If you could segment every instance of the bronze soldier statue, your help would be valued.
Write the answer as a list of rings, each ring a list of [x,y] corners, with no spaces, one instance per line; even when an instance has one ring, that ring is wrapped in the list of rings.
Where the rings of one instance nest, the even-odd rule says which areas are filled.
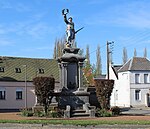
[[[83,27],[76,31],[75,31],[74,27],[75,29],[73,19],[74,18],[70,17],[69,17],[67,21],[67,16],[65,16],[69,13],[69,9],[63,9],[62,12],[63,17],[64,15],[64,20],[67,25],[66,34],[67,35],[66,44],[67,47],[71,47],[74,43],[75,38],[75,34],[79,31],[84,28],[85,27]]]
[[[72,17],[69,17],[67,21],[67,16],[66,16],[69,12],[69,10],[67,9],[63,9],[62,12],[63,17],[64,15],[64,20],[67,25],[66,32],[67,37],[66,42],[68,44],[71,46],[72,43],[73,45],[73,41],[75,38],[75,34],[74,23]]]

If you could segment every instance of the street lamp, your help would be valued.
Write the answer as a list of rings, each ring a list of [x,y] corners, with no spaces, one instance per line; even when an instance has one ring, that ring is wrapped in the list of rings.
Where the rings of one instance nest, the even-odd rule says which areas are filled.
[[[25,81],[25,108],[27,108],[27,65],[23,65],[23,66],[25,69],[25,73],[24,77]]]

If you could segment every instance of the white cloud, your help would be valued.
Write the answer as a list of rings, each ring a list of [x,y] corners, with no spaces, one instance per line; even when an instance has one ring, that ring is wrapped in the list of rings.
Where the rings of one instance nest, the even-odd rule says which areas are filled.
[[[149,41],[150,41],[149,39],[150,35],[150,30],[148,29],[143,29],[142,31],[138,31],[133,33],[132,34],[127,36],[128,35],[124,36],[126,35],[118,37],[117,43],[118,42],[123,45],[125,46],[129,46],[127,47],[131,46],[131,45],[136,47],[138,43],[138,45],[142,44],[140,45],[145,45],[149,43],[150,43]]]
[[[128,1],[128,4],[127,2],[120,4],[120,3],[113,6],[114,7],[108,6],[102,13],[101,11],[94,14],[86,20],[86,24],[96,25],[100,25],[105,24],[112,26],[122,26],[127,27],[144,28],[150,28],[150,14],[149,16],[150,10],[150,1],[149,3],[142,1]]]
[[[16,11],[23,12],[31,11],[32,9],[28,6],[30,5],[25,5],[21,3],[19,3],[13,7],[15,8],[13,9],[16,9]]]
[[[45,47],[39,47],[35,49],[37,50],[49,50],[53,47],[51,46],[43,46]],[[53,49],[52,48],[52,50],[53,50]]]
[[[147,44],[148,46],[150,43],[150,39],[146,40],[145,40],[141,43],[145,45]]]
[[[18,12],[31,11],[31,7],[30,9],[29,5],[24,4],[20,2],[18,2],[14,1],[16,2],[12,1],[12,2],[4,0],[4,1],[1,0],[0,3],[0,8],[3,9],[10,9],[18,11]]]
[[[54,45],[48,45],[46,46],[36,47],[30,48],[26,48],[21,50],[21,51],[28,52],[38,52],[36,51],[40,52],[49,51],[51,52],[52,51],[53,52]]]
[[[3,35],[13,32],[16,32],[17,28],[17,25],[16,27],[12,27],[12,25],[1,24],[0,27],[0,34]]]
[[[11,9],[12,7],[12,5],[7,1],[0,1],[0,8],[5,9]]]
[[[106,2],[108,0],[92,0],[87,2],[89,3],[87,4],[94,5],[101,4]]]
[[[44,36],[54,34],[58,32],[61,28],[59,25],[56,27],[51,26],[45,22],[41,22],[40,20],[35,21],[31,19],[32,20],[23,21],[23,22],[21,21],[9,24],[10,25],[6,24],[1,24],[0,27],[0,35],[4,35],[2,36],[9,35],[7,36],[12,35],[13,35],[26,36],[26,37],[30,36],[35,39],[43,38]]]
[[[111,19],[113,24],[123,25],[132,27],[141,28],[150,28],[150,15],[148,13],[141,10],[142,11],[137,11],[136,13],[132,12],[125,12],[127,13],[123,12],[119,14],[123,16],[119,16],[118,18],[118,16],[112,19]]]
[[[6,31],[1,25],[0,27],[0,34],[5,34],[6,32]]]
[[[20,27],[16,30],[16,33],[20,35],[24,35],[31,36],[31,37],[36,39],[41,38],[42,38],[47,35],[50,34],[48,35],[55,33],[56,33],[57,30],[58,29],[51,26],[50,27],[47,23],[43,22],[36,22],[34,23],[26,23],[28,24],[24,23],[20,23]]]
[[[47,14],[47,12],[46,12],[42,11],[44,12],[39,12],[35,14],[31,15],[29,19],[33,19],[34,21],[38,21],[43,19]]]
[[[47,28],[47,26],[43,23],[35,23],[37,24],[32,25],[34,24],[27,26],[25,26],[27,27],[23,29],[26,29],[23,31],[27,34],[33,36],[31,37],[39,38],[43,35],[48,31]]]
[[[11,41],[7,39],[1,39],[0,37],[0,46],[12,46],[14,43]]]

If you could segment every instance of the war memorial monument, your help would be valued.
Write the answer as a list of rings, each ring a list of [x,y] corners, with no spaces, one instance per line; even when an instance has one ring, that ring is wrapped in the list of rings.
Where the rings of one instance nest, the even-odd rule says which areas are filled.
[[[65,47],[63,50],[63,55],[57,59],[58,63],[59,71],[59,79],[60,85],[58,91],[54,93],[55,103],[53,100],[51,104],[53,104],[57,103],[58,107],[59,108],[64,110],[64,118],[69,118],[75,116],[82,116],[95,117],[95,106],[90,106],[89,101],[89,97],[90,93],[88,92],[87,91],[87,87],[83,85],[83,76],[82,69],[84,65],[85,59],[86,58],[79,54],[79,52],[80,48],[76,48],[74,44],[75,40],[75,36],[83,27],[76,31],[75,31],[72,17],[69,17],[69,19],[67,19],[67,15],[69,12],[69,10],[67,9],[63,9],[62,12],[62,14],[64,18],[64,22],[65,22],[67,27],[66,32],[66,42],[64,43]],[[37,106],[38,108],[38,104],[36,104]],[[57,101],[56,99],[57,97]]]

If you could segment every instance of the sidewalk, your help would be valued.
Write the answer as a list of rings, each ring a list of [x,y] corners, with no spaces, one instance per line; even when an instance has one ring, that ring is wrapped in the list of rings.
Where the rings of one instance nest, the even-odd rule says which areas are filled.
[[[33,124],[12,124],[6,123],[4,124],[0,123],[0,129],[149,129],[150,127],[149,125],[97,125],[93,126],[89,125],[87,126],[80,126],[76,125],[78,126],[72,125],[49,125]]]
[[[126,111],[125,111],[121,114],[124,114],[119,116],[113,117],[99,117],[91,118],[87,117],[83,118],[75,118],[65,119],[68,120],[88,120],[86,119],[90,120],[88,119],[93,120],[101,120],[112,121],[112,120],[116,121],[121,120],[125,121],[136,120],[143,120],[150,121],[150,116],[148,115],[142,115],[142,113],[139,116],[138,113],[139,115],[138,111],[140,110],[135,110],[135,111],[131,109],[132,110]],[[53,118],[39,117],[41,118],[37,117],[24,117],[20,115],[19,116],[20,112],[12,112],[14,113],[8,112],[10,113],[0,113],[0,120],[40,120],[38,119],[43,120],[49,120],[54,119],[58,120],[56,119],[61,119],[66,120],[63,118]],[[136,114],[134,117],[133,113]],[[139,111],[142,112],[143,112],[144,111]]]

